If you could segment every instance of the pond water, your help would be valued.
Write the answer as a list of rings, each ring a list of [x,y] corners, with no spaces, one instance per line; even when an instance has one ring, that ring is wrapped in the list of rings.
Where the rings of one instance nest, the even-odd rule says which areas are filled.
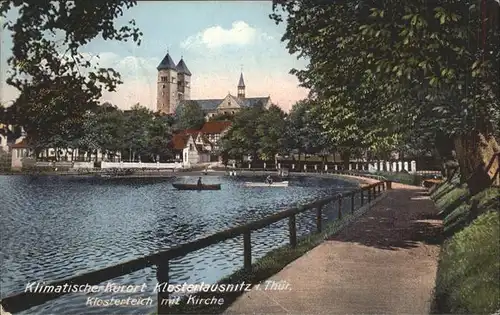
[[[290,179],[290,186],[285,188],[267,187],[247,188],[242,185],[244,181],[262,181],[263,178],[235,178],[206,176],[203,183],[222,183],[221,191],[178,191],[172,188],[171,182],[196,183],[196,177],[180,177],[160,181],[128,180],[113,180],[56,176],[0,176],[0,213],[1,297],[24,291],[27,283],[60,280],[85,272],[95,270],[149,254],[272,214],[293,205],[305,203],[356,187],[356,182],[338,178],[300,177]],[[235,238],[174,260],[170,264],[170,283],[212,283],[242,267],[243,238]],[[156,296],[152,291],[157,282],[154,268],[147,268],[110,281],[120,284],[147,284],[148,290],[138,295],[153,298],[153,305],[138,307],[90,307],[86,305],[89,294],[72,293],[26,311],[21,314],[145,314],[155,310]],[[269,250],[288,243],[287,220],[252,233],[252,258],[256,259],[266,254]],[[315,213],[311,212],[297,217],[299,237],[315,230]],[[126,298],[133,295],[104,293],[100,292],[92,295],[101,298]],[[326,207],[324,220],[333,220],[338,213]]]

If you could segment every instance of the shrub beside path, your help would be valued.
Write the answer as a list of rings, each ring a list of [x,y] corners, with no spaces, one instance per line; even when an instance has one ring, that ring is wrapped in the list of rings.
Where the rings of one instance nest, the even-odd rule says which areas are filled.
[[[339,233],[290,264],[267,281],[286,281],[289,285],[289,290],[265,290],[266,282],[262,283],[259,290],[255,289],[242,295],[226,310],[225,314],[354,314],[358,313],[373,314],[428,314],[430,310],[437,269],[440,236],[442,228],[441,221],[436,218],[437,211],[424,188],[392,183],[392,190],[388,191],[387,196]]]

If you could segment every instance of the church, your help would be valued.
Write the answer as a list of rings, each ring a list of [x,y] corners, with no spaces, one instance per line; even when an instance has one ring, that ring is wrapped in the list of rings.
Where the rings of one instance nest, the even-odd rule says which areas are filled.
[[[157,67],[158,74],[157,79],[157,111],[166,114],[174,114],[178,108],[189,103],[195,103],[199,105],[205,113],[207,121],[210,117],[220,114],[233,114],[242,108],[254,106],[260,104],[267,108],[271,105],[270,96],[264,97],[246,97],[245,92],[245,84],[242,72],[237,85],[237,94],[235,96],[230,93],[221,99],[205,99],[191,100],[191,77],[192,75],[182,57],[176,65],[167,51],[166,55]]]

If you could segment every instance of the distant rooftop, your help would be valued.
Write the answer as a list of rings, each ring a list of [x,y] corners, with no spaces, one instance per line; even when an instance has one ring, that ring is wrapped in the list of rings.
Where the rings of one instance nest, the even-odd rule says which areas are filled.
[[[196,103],[205,111],[211,111],[216,109],[219,104],[221,104],[224,99],[200,99],[198,100],[182,100],[179,104],[178,108],[184,105],[191,103]],[[237,99],[238,104],[242,107],[251,107],[256,105],[260,102],[263,106],[271,97],[254,97],[250,98]]]

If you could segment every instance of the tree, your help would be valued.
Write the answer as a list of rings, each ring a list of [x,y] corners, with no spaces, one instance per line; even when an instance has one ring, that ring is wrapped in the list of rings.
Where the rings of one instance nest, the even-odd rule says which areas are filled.
[[[271,105],[268,109],[264,111],[258,118],[258,123],[255,132],[259,138],[258,145],[258,153],[262,159],[267,160],[274,159],[277,154],[283,152],[285,140],[284,136],[285,130],[285,114],[282,109],[275,105]]]
[[[13,42],[12,55],[8,60],[11,70],[11,75],[6,82],[19,90],[20,95],[13,105],[17,123],[25,129],[29,138],[38,147],[52,145],[67,145],[74,140],[73,132],[82,126],[85,114],[97,105],[103,89],[114,91],[117,85],[121,83],[119,74],[112,69],[99,68],[91,63],[89,57],[82,54],[80,48],[99,36],[105,40],[132,41],[139,44],[142,33],[136,28],[133,20],[121,27],[115,25],[114,19],[123,14],[123,10],[135,5],[137,1],[125,0],[82,1],[46,1],[42,2],[31,0],[23,1],[7,0],[0,3],[0,15],[5,16],[8,11],[18,9],[19,13],[17,20],[7,22],[4,26],[13,33],[12,38]]]
[[[242,160],[244,156],[250,156],[254,160],[259,157],[260,142],[260,138],[256,131],[259,127],[259,119],[266,111],[260,106],[253,106],[253,107],[241,109],[236,115],[230,129],[221,139],[221,152],[231,158]]]
[[[139,104],[135,104],[126,115],[125,126],[125,142],[128,146],[129,160],[135,161],[137,156],[140,161],[142,157],[149,156],[148,150],[150,126],[152,119],[154,116],[152,111],[145,107],[143,107]]]
[[[305,152],[305,143],[307,140],[305,131],[305,122],[304,117],[305,117],[308,105],[306,100],[302,100],[294,104],[288,116],[286,122],[285,137],[285,147],[288,152],[293,153],[297,153],[299,156],[299,162],[300,160],[300,155]]]
[[[282,40],[286,41],[289,52],[309,57],[310,63],[306,70],[293,70],[303,85],[310,88],[323,114],[323,123],[332,136],[340,132],[345,132],[335,139],[355,147],[376,147],[380,143],[385,147],[396,147],[406,129],[414,129],[415,124],[438,113],[440,117],[427,127],[434,134],[442,132],[455,139],[455,149],[458,154],[463,178],[468,178],[479,165],[488,163],[494,151],[499,152],[498,145],[492,136],[500,111],[498,77],[500,53],[498,28],[485,26],[489,23],[498,26],[498,16],[490,15],[487,20],[483,12],[498,12],[498,5],[493,1],[486,1],[494,10],[487,10],[477,5],[477,1],[387,1],[339,2],[319,5],[309,1],[291,1],[275,1],[275,9],[281,6],[287,13],[287,28]],[[278,23],[283,20],[276,12],[271,15]]]
[[[286,131],[286,147],[288,147],[288,151],[298,153],[300,162],[301,154],[313,154],[323,156],[324,162],[333,149],[333,143],[327,133],[321,122],[321,117],[319,112],[314,110],[314,101],[310,99],[305,99],[294,104],[286,122],[287,126]]]
[[[205,115],[200,105],[195,101],[190,101],[180,106],[176,111],[176,122],[175,126],[177,130],[194,129],[198,129],[202,127],[205,121]]]
[[[219,113],[209,118],[209,121],[232,121],[234,118],[234,114],[224,113]]]
[[[0,102],[0,135],[2,135],[6,136],[8,131],[7,124],[8,126],[7,108],[5,108]]]
[[[158,116],[154,116],[149,129],[148,150],[154,161],[158,162],[162,159],[164,160],[170,157],[172,153],[169,146],[172,135],[172,130],[168,120],[166,120]]]

